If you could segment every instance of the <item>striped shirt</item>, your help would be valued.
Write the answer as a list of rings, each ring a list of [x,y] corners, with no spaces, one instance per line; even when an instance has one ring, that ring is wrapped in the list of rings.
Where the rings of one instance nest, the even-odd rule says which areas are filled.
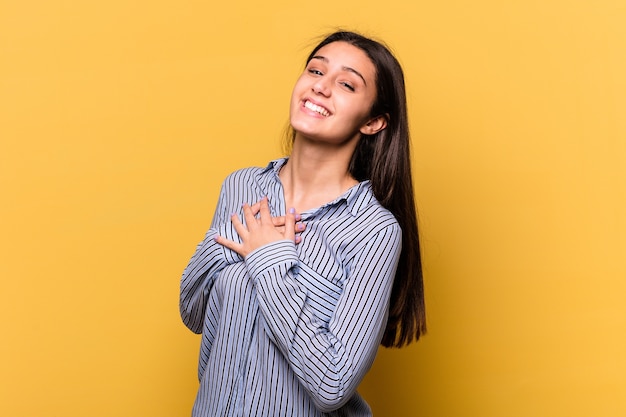
[[[244,258],[214,241],[217,234],[241,242],[230,220],[231,213],[242,215],[242,203],[254,203],[268,195],[272,216],[284,215],[286,210],[282,186],[277,174],[287,159],[278,159],[264,168],[248,168],[234,172],[224,181],[212,225],[187,266],[181,279],[180,310],[183,321],[194,333],[202,333],[198,373],[200,384],[192,413],[193,417],[240,416],[303,416],[371,416],[370,408],[355,390],[373,362],[386,325],[390,294],[401,248],[401,230],[393,215],[381,206],[372,193],[369,181],[359,183],[335,200],[316,209],[301,213],[306,228],[298,245],[289,240],[276,241],[256,249]]]

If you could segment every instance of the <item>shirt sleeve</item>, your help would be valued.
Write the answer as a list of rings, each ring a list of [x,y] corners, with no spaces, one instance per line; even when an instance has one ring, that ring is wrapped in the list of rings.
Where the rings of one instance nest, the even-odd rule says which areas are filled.
[[[255,284],[259,304],[270,337],[281,351],[315,404],[322,412],[328,412],[339,408],[349,400],[373,362],[386,324],[390,294],[401,250],[401,229],[394,222],[366,240],[351,263],[350,275],[345,281],[336,307],[329,322],[321,321],[307,300],[310,296],[305,288],[299,285],[296,278],[300,268],[295,244],[287,240],[278,241],[264,246],[249,254],[246,259],[247,268]]]
[[[212,223],[204,238],[197,246],[195,252],[183,273],[180,284],[180,294],[179,307],[182,320],[189,329],[196,333],[201,334],[208,297],[213,285],[215,278],[224,267],[243,260],[238,254],[215,242],[215,236],[220,235],[232,240],[239,239],[226,213],[226,204],[228,188],[225,181],[222,187]]]

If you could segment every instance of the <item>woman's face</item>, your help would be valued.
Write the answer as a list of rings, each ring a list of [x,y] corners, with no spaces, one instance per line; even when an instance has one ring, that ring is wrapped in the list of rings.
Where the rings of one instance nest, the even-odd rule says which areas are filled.
[[[290,110],[290,122],[297,135],[311,139],[339,145],[360,138],[361,133],[372,134],[369,130],[368,123],[371,118],[370,112],[376,98],[376,74],[374,65],[364,51],[346,42],[339,41],[328,44],[319,49],[295,84],[292,94]]]

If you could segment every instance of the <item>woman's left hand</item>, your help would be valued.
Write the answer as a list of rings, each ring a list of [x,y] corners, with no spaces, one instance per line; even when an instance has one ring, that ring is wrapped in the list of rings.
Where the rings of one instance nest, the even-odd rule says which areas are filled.
[[[236,252],[244,258],[250,253],[260,247],[275,241],[287,239],[299,243],[300,237],[296,236],[296,232],[300,232],[305,229],[303,223],[297,223],[299,216],[297,216],[294,209],[290,209],[284,217],[279,217],[273,218],[270,213],[267,197],[264,197],[261,201],[253,206],[246,204],[243,205],[243,214],[245,221],[245,226],[236,214],[231,215],[231,220],[236,231],[240,237],[242,242],[238,243],[220,236],[215,237],[216,242]],[[259,217],[255,217],[257,205]]]

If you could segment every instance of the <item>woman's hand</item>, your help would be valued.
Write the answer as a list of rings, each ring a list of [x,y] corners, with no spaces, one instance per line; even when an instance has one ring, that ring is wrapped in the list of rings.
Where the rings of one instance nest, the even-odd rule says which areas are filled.
[[[237,243],[228,239],[218,236],[215,237],[216,242],[236,252],[244,258],[251,252],[260,247],[275,241],[287,239],[294,241],[296,244],[300,242],[301,238],[295,234],[302,232],[305,228],[304,224],[299,222],[301,216],[295,213],[294,209],[289,210],[286,216],[272,217],[269,210],[267,197],[264,197],[261,201],[251,206],[247,204],[243,204],[243,214],[246,224],[244,225],[236,214],[231,215],[231,220],[236,231],[241,239],[242,243]],[[260,218],[255,218],[258,213]]]
[[[295,240],[295,244],[300,243],[301,239],[298,234],[305,230],[305,224],[300,222],[301,218],[300,214],[296,213],[295,216],[296,225],[295,228],[296,235]],[[284,229],[286,217],[284,216],[278,216],[276,217],[271,217],[274,226],[278,228],[282,232],[284,232]],[[260,206],[261,202],[260,201],[250,206],[250,207],[255,217],[260,212]]]

